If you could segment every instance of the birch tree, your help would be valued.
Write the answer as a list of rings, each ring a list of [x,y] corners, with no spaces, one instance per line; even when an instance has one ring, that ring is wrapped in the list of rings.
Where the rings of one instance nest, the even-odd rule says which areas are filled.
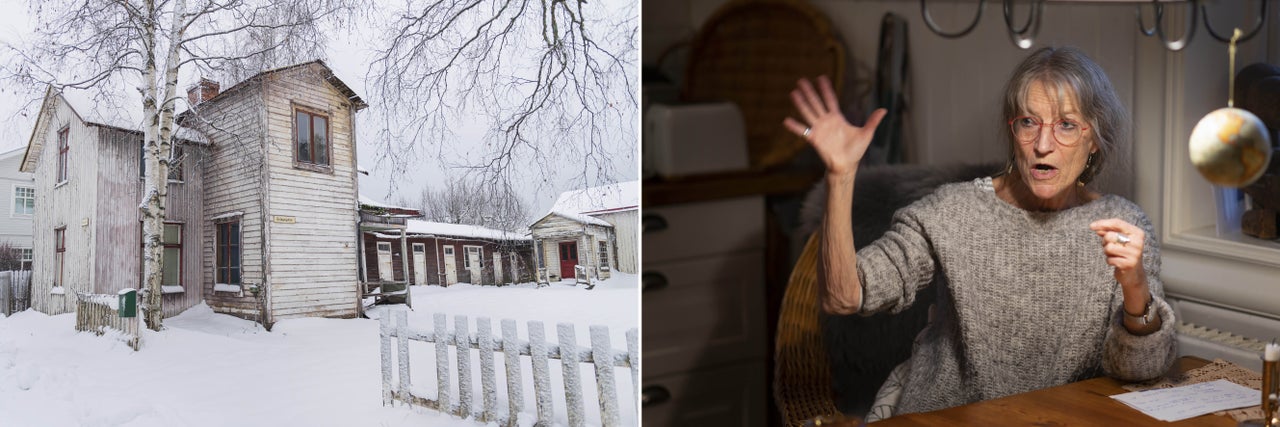
[[[401,205],[417,207],[422,210],[427,220],[444,223],[474,225],[514,232],[524,229],[529,224],[530,207],[509,184],[499,184],[495,185],[465,176],[449,178],[441,187],[425,187],[415,200],[401,200]]]
[[[30,7],[37,20],[35,37],[29,45],[8,47],[20,63],[7,65],[10,78],[20,84],[96,90],[100,102],[119,96],[119,90],[136,90],[142,105],[113,105],[141,109],[145,173],[142,197],[138,206],[143,222],[143,303],[146,325],[155,331],[162,328],[162,236],[175,132],[175,112],[185,98],[178,90],[179,77],[201,74],[225,73],[234,68],[247,75],[267,66],[278,52],[318,52],[324,44],[316,29],[322,19],[337,16],[346,4],[341,0],[296,1],[286,0],[160,0],[46,1],[33,0]]]
[[[617,156],[630,160],[621,163],[633,166],[637,149],[636,118],[637,1],[621,0],[408,0],[381,25],[385,30],[367,78],[369,90],[383,122],[377,140],[378,162],[388,162],[393,175],[411,171],[420,154],[434,154],[444,165],[462,168],[497,186],[513,176],[525,181],[549,181],[561,170],[571,171],[584,186],[591,181],[613,182],[622,171],[616,170]],[[474,145],[459,141],[456,133],[467,125],[489,129],[481,142]],[[449,159],[445,153],[462,152],[466,159]],[[537,176],[512,171],[530,166]]]

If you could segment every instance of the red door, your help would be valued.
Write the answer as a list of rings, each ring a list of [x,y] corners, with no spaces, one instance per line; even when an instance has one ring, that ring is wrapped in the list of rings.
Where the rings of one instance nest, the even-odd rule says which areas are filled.
[[[560,266],[560,274],[562,278],[575,278],[575,267],[578,262],[577,246],[575,242],[572,241],[568,242],[559,242]]]

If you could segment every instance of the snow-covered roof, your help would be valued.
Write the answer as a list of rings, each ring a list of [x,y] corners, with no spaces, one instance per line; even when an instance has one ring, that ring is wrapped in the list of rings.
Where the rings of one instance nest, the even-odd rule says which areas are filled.
[[[511,232],[472,225],[452,224],[409,219],[407,223],[406,234],[425,234],[441,236],[465,237],[498,240],[532,240],[527,236]]]
[[[579,222],[594,225],[609,227],[613,227],[613,225],[605,221],[588,215],[553,211],[547,215],[557,215]]]
[[[96,87],[88,89],[64,88],[58,93],[62,98],[83,121],[89,124],[116,128],[128,131],[143,132],[145,123],[141,93],[135,90],[110,91]],[[202,135],[186,127],[176,126],[174,138],[201,143],[206,142]],[[185,108],[185,98],[181,98],[180,105],[175,105],[175,109]]]
[[[577,190],[567,191],[561,194],[548,213],[558,213],[595,214],[638,209],[639,203],[640,186],[639,181],[629,181]]]
[[[396,206],[362,194],[359,197],[359,204],[388,209],[413,210],[419,210],[415,208]]]

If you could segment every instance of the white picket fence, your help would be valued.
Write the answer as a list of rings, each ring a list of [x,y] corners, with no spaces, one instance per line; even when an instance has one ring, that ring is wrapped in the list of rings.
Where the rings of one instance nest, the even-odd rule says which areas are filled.
[[[103,335],[108,328],[113,329],[122,333],[126,343],[136,351],[140,349],[140,335],[142,315],[143,311],[139,308],[135,317],[127,318],[121,318],[118,313],[118,295],[93,294],[77,292],[76,331],[82,331],[93,332],[98,335]]]
[[[453,331],[449,331],[446,314],[434,313],[434,331],[426,332],[409,329],[406,312],[396,312],[394,326],[389,316],[380,317],[381,359],[383,386],[383,405],[390,405],[398,401],[484,422],[495,422],[500,425],[515,425],[523,406],[522,356],[530,356],[534,382],[533,387],[537,409],[537,425],[548,426],[552,424],[553,404],[549,359],[561,360],[564,383],[565,403],[569,427],[586,426],[579,364],[593,364],[595,371],[601,422],[605,426],[622,425],[614,374],[614,367],[630,367],[633,386],[627,397],[636,399],[640,360],[637,329],[627,330],[627,351],[610,349],[608,328],[601,326],[590,326],[591,348],[578,348],[573,324],[560,323],[557,327],[559,346],[545,341],[543,321],[528,321],[528,341],[518,340],[516,321],[508,319],[501,320],[502,337],[492,337],[490,318],[476,317],[476,334],[472,335],[466,316],[454,316]],[[437,398],[433,401],[411,393],[409,345],[410,340],[435,344]],[[503,353],[508,395],[508,410],[505,417],[498,413],[494,353]],[[478,349],[481,366],[482,412],[472,415],[472,383],[471,349]],[[457,405],[453,405],[450,383],[449,346],[454,346],[459,395]],[[398,381],[393,381],[393,367],[398,365]],[[397,339],[397,352],[392,350],[392,338]]]
[[[7,316],[23,311],[30,307],[30,287],[31,271],[6,271],[0,273],[0,314]]]

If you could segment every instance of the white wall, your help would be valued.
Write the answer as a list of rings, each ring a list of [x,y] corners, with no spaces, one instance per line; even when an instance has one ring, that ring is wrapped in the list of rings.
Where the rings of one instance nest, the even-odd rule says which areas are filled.
[[[0,205],[4,210],[0,215],[0,241],[8,242],[17,248],[32,249],[32,237],[33,215],[27,215],[15,214],[15,192],[17,187],[35,187],[35,174],[19,172],[20,163],[25,151],[25,146],[5,154],[0,154],[0,195],[6,199]]]

